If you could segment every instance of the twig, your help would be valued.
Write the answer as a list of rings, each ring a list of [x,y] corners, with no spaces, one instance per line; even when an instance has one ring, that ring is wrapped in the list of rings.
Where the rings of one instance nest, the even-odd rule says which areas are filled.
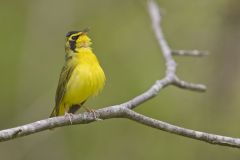
[[[172,50],[172,55],[181,56],[201,56],[199,57],[203,56],[207,56],[209,53],[206,51],[192,50]]]
[[[172,52],[165,39],[162,31],[160,26],[161,18],[159,9],[154,0],[148,0],[148,9],[152,22],[152,26],[158,42],[164,56],[166,63],[166,74],[164,78],[155,82],[148,90],[136,97],[122,104],[103,108],[96,111],[95,116],[90,113],[84,113],[72,116],[71,123],[68,118],[64,116],[50,118],[38,121],[28,124],[0,131],[0,141],[5,141],[24,136],[36,133],[42,131],[54,128],[79,124],[83,124],[90,123],[96,121],[96,117],[104,120],[114,118],[127,118],[142,124],[148,126],[161,130],[175,134],[214,144],[225,146],[235,147],[240,148],[240,139],[212,134],[202,132],[184,128],[154,119],[138,113],[132,110],[137,107],[144,102],[149,100],[154,97],[165,87],[170,85],[174,85],[181,88],[196,91],[205,91],[206,87],[201,84],[195,84],[184,81],[178,78],[176,74],[176,70],[177,66],[175,61],[172,56],[173,52]],[[187,55],[187,52],[182,53],[178,55]]]
[[[174,85],[180,88],[185,89],[191,90],[195,91],[202,92],[206,91],[206,86],[202,84],[196,84],[189,82],[184,81],[177,78],[176,78],[174,82],[173,81],[173,85]]]

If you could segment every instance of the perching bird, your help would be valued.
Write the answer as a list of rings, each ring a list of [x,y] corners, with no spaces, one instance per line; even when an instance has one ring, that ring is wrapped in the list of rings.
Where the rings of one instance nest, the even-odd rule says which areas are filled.
[[[91,46],[90,48],[91,43],[91,39],[87,35],[87,30],[83,31],[71,31],[66,34],[66,39],[65,50],[66,54],[65,59],[65,63],[62,69],[59,80],[55,98],[55,106],[50,116],[51,117],[63,115],[67,113],[75,113],[84,103],[89,97],[96,95],[101,91],[104,86],[105,82],[105,76],[104,72],[99,63],[97,58],[93,52]]]

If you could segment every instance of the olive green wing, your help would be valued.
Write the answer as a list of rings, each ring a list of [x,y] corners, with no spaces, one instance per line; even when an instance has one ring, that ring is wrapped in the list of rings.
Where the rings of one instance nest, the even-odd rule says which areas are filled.
[[[60,76],[57,89],[55,99],[55,108],[54,108],[52,113],[50,117],[58,116],[59,114],[60,106],[64,96],[66,92],[66,90],[67,84],[70,78],[75,67],[76,66],[70,65],[67,61],[66,64],[63,66]]]

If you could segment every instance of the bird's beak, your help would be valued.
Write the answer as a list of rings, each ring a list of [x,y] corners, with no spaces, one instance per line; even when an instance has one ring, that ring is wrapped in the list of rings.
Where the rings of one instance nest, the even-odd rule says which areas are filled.
[[[86,28],[81,31],[83,32],[81,33],[86,34],[91,30],[89,28]]]

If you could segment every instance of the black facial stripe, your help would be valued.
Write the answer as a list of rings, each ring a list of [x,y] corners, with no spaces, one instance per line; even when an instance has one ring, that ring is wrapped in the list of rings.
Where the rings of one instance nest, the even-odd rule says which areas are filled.
[[[70,37],[71,35],[79,32],[80,31],[71,31],[67,33],[66,36],[66,37]]]
[[[72,40],[76,41],[80,35],[78,35],[70,37],[72,38]]]
[[[71,40],[69,41],[70,49],[73,51],[75,51],[76,47],[76,41]]]

